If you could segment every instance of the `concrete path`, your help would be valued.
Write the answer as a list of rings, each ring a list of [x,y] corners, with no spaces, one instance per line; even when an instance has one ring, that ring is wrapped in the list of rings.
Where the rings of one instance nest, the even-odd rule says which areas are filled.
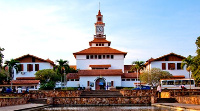
[[[23,109],[28,108],[37,107],[41,107],[45,105],[46,104],[25,104],[21,105],[9,106],[4,107],[0,107],[0,111],[11,111]]]
[[[163,107],[161,106],[165,107],[169,107],[175,109],[183,110],[187,109],[191,111],[200,111],[200,105],[190,104],[175,103],[174,103],[154,103],[156,104],[152,104],[152,106],[156,106]]]

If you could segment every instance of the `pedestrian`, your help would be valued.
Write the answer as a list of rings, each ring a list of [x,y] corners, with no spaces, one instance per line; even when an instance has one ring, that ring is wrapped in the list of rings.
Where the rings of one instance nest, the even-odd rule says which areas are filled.
[[[26,91],[24,92],[29,93],[29,89],[30,88],[26,87]]]
[[[1,93],[6,93],[6,87],[3,87]]]
[[[157,87],[157,93],[159,98],[161,98],[161,87],[160,83]]]
[[[19,85],[18,89],[18,93],[22,93],[22,89]]]
[[[13,89],[13,93],[16,93],[16,90],[14,86]]]

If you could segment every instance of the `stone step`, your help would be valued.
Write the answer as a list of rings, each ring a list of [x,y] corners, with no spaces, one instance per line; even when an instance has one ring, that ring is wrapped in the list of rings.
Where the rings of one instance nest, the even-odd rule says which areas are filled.
[[[32,103],[43,104],[47,104],[47,99],[46,98],[43,98],[39,99],[30,99],[29,102]]]
[[[157,103],[177,103],[177,100],[174,98],[158,98],[157,101]]]
[[[96,90],[94,91],[83,91],[80,96],[81,97],[122,97],[123,96],[119,91],[115,91],[101,90]]]

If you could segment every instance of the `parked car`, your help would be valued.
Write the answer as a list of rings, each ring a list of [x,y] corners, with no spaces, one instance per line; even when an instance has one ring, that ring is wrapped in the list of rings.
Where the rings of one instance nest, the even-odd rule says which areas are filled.
[[[152,88],[149,86],[142,86],[140,87],[134,88],[131,90],[141,90],[139,89],[144,90],[150,90]]]

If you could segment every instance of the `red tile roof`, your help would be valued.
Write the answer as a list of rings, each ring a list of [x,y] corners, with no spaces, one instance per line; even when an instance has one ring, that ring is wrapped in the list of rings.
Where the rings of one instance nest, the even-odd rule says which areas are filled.
[[[90,47],[92,44],[93,43],[108,43],[109,47],[111,43],[111,42],[106,40],[106,38],[94,38],[94,40],[89,42]]]
[[[137,78],[137,73],[124,73],[122,76],[122,78]],[[138,79],[140,75],[138,73]]]
[[[160,57],[156,58],[155,59],[151,58],[150,59],[146,61],[145,65],[147,65],[153,61],[156,61],[165,57],[172,55],[174,55],[180,58],[185,59],[186,57],[176,54],[172,52],[172,53],[167,54]]]
[[[12,84],[14,85],[18,85],[31,84],[39,84],[40,80],[12,80]]]
[[[121,69],[107,69],[105,70],[79,70],[78,72],[78,76],[121,76],[123,74]]]
[[[90,47],[90,48],[83,50],[79,52],[73,53],[73,54],[75,57],[76,59],[76,55],[83,55],[98,54],[123,54],[124,56],[128,53],[127,52],[123,52],[116,49],[115,49],[108,47]]]
[[[109,64],[105,65],[89,65],[89,67],[96,68],[108,68],[112,66]]]
[[[54,66],[55,65],[54,62],[49,59],[46,59],[46,60],[33,55],[27,54],[28,55],[24,55],[15,59],[16,60],[21,61],[19,60],[27,57],[33,57],[38,59],[44,62],[47,62]]]
[[[79,77],[77,73],[68,73],[67,75],[67,79],[79,79]]]
[[[17,77],[16,80],[36,80],[35,77]]]

